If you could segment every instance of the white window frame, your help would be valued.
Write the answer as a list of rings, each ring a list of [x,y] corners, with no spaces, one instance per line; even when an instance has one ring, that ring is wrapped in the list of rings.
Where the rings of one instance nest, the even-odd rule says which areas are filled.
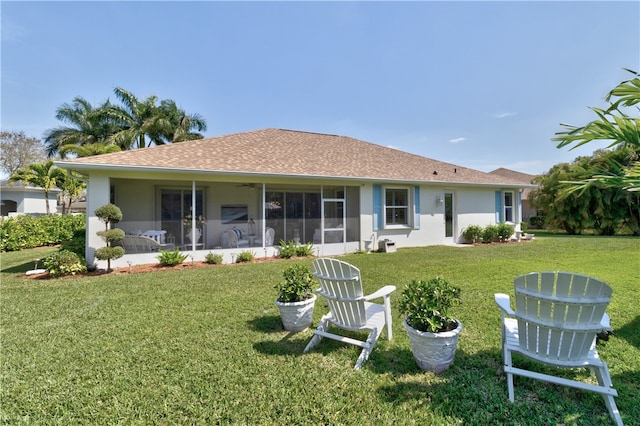
[[[413,215],[412,188],[403,186],[385,186],[383,189],[383,201],[382,199],[384,227],[386,229],[404,229],[412,227]],[[400,190],[406,192],[406,205],[398,206],[391,206],[387,204],[387,190],[395,191]],[[406,212],[405,216],[406,218],[406,222],[401,224],[395,223],[387,223],[387,213],[388,209],[404,209]]]
[[[502,202],[503,216],[504,222],[510,222],[515,223],[515,195],[514,191],[503,191],[503,198]],[[507,194],[511,194],[511,205],[507,205]],[[511,220],[508,219],[507,211],[510,211]]]

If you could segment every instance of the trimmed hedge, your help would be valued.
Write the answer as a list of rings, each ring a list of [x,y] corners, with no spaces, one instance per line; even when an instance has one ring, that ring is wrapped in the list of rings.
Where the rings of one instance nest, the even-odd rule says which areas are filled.
[[[75,232],[86,229],[86,219],[84,214],[81,215],[52,215],[36,217],[25,215],[2,219],[0,221],[0,251],[17,251],[37,247],[54,245],[62,243],[73,238]]]

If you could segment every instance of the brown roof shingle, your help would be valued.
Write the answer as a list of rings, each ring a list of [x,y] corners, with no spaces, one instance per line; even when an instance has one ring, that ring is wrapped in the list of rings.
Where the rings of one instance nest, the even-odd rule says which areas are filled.
[[[518,185],[520,181],[443,162],[344,136],[278,129],[264,129],[220,136],[154,147],[81,158],[60,162],[61,166],[69,168],[90,168],[94,166],[165,169],[246,174],[253,175],[339,177],[366,180],[384,180],[418,182],[437,182]]]

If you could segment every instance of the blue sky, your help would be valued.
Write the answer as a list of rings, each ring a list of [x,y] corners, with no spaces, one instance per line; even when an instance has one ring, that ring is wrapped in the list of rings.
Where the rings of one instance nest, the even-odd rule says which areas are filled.
[[[173,99],[189,113],[200,113],[207,121],[206,137],[270,127],[345,135],[486,172],[502,166],[532,174],[545,172],[556,163],[570,161],[604,145],[593,144],[579,150],[557,149],[551,139],[564,122],[582,126],[595,117],[587,106],[603,106],[605,93],[630,75],[621,68],[640,69],[640,2],[265,2],[22,2],[1,1],[1,127],[41,138],[46,130],[63,124],[55,119],[55,109],[78,95],[95,104],[111,98],[115,87],[123,87],[142,99],[154,94],[160,99]]]

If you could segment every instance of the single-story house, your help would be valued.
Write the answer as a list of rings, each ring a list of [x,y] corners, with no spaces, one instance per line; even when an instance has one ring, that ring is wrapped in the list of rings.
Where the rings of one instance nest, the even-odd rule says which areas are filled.
[[[518,181],[524,184],[532,184],[533,179],[537,176],[505,168],[498,168],[488,173],[494,174]],[[526,188],[522,193],[522,221],[529,221],[530,217],[537,215],[537,211],[531,206],[529,198],[532,188]],[[536,184],[534,188],[538,188]]]
[[[99,206],[112,202],[123,211],[123,220],[115,226],[132,235],[145,235],[162,244],[178,247],[198,260],[210,252],[223,253],[225,262],[231,262],[240,251],[252,250],[257,257],[273,256],[279,241],[313,242],[317,255],[332,255],[368,249],[414,247],[462,242],[461,232],[468,226],[521,220],[521,192],[530,186],[516,180],[447,163],[344,136],[278,129],[263,129],[248,132],[56,162],[58,166],[79,172],[88,178],[87,201],[87,262],[93,262],[95,249],[106,245],[96,233],[105,227],[93,213]],[[157,252],[130,254],[112,262],[113,266],[156,262]]]
[[[37,215],[42,215],[47,213],[47,202],[44,189],[36,186],[26,185],[22,182],[10,182],[3,179],[0,183],[0,204],[2,217],[24,214]],[[57,188],[53,188],[49,193],[49,208],[51,213],[55,213],[57,203],[56,199],[59,192],[62,192]]]

